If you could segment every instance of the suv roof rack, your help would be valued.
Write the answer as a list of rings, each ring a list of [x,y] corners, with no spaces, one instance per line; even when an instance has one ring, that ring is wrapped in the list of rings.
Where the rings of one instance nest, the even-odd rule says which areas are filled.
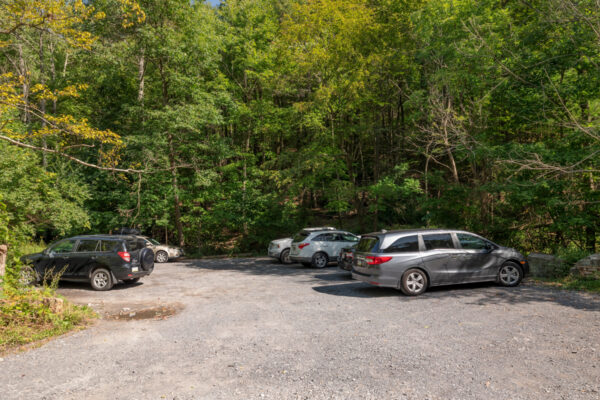
[[[313,231],[330,230],[337,230],[337,228],[333,227],[308,227],[303,229],[305,231]]]

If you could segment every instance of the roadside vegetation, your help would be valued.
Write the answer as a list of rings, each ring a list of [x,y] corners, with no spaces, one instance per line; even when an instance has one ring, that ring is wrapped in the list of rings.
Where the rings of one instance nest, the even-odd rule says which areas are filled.
[[[24,243],[47,243],[72,234],[107,233],[121,226],[135,227],[161,241],[186,247],[188,254],[222,254],[263,251],[270,239],[288,236],[302,226],[328,224],[360,233],[393,227],[443,227],[467,229],[526,253],[533,251],[572,256],[596,253],[600,221],[600,35],[600,7],[598,2],[564,0],[524,1],[382,0],[226,0],[217,8],[199,0],[0,1],[0,226],[9,244],[9,259],[26,250]],[[44,294],[24,290],[18,294],[3,290],[4,307],[11,311],[11,299]],[[593,285],[565,281],[564,286],[589,287]]]

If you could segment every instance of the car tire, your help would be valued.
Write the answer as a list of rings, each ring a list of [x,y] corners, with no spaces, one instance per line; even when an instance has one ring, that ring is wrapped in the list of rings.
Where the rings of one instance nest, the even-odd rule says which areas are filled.
[[[164,251],[161,250],[156,253],[156,259],[155,257],[156,262],[160,263],[164,263],[168,262],[169,258],[168,253]]]
[[[136,283],[140,280],[139,276],[138,278],[126,279],[123,281],[127,284],[132,284]]]
[[[112,274],[106,269],[102,268],[98,268],[92,272],[90,279],[90,283],[93,289],[99,291],[106,291],[111,289],[114,283],[113,281]]]
[[[509,261],[502,265],[498,273],[498,277],[497,279],[500,285],[507,287],[513,287],[519,285],[523,278],[523,271],[521,267],[517,263]]]
[[[281,252],[280,257],[280,262],[284,264],[291,264],[292,262],[290,258],[290,249],[285,249]]]
[[[320,268],[318,269],[324,268],[328,265],[329,261],[327,254],[326,254],[322,252],[318,252],[313,255],[311,265],[315,268]]]
[[[428,280],[427,276],[424,271],[414,268],[406,271],[403,275],[401,279],[400,286],[401,291],[406,295],[411,296],[415,296],[419,295],[423,293],[427,290],[428,284]]]
[[[151,271],[154,267],[154,260],[155,256],[153,250],[149,248],[145,248],[140,250],[139,258],[141,266],[145,271]],[[168,254],[167,256],[167,261],[168,259]]]

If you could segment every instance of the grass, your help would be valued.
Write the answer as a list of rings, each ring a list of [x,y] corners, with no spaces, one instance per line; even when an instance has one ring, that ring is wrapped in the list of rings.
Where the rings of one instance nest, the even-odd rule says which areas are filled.
[[[533,281],[544,285],[567,290],[577,290],[600,294],[600,279],[585,278],[570,276],[559,278],[534,278]]]
[[[49,284],[41,287],[27,286],[11,283],[7,278],[0,286],[0,354],[4,353],[24,345],[33,343],[66,333],[75,329],[79,329],[97,316],[92,310],[85,306],[74,305],[55,292],[58,277]]]

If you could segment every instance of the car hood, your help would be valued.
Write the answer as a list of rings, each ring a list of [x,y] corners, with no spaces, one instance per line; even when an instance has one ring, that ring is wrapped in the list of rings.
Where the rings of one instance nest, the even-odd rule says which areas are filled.
[[[282,239],[278,239],[272,240],[272,243],[277,243],[275,244],[279,243],[290,242],[292,241],[292,238],[280,238]]]

